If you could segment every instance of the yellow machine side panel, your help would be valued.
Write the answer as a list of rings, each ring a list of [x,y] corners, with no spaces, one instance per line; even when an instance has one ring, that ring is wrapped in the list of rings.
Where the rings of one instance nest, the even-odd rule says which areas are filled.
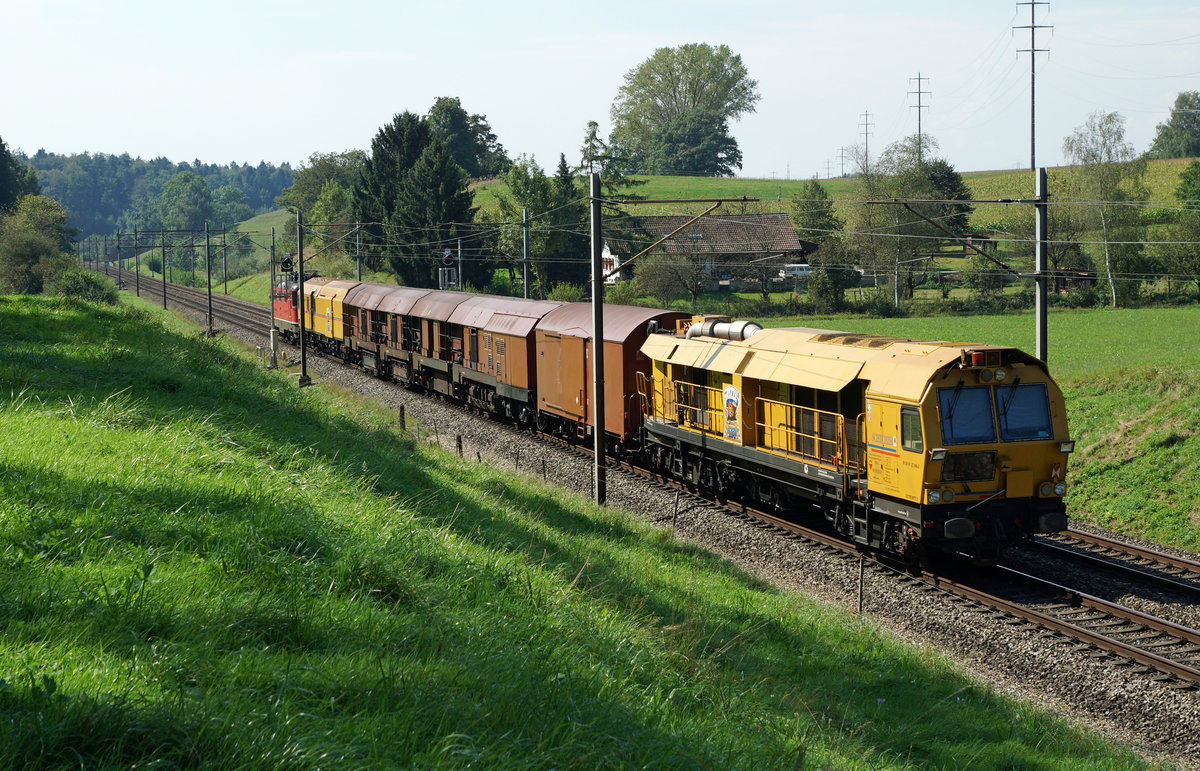
[[[867,475],[870,491],[898,497],[901,493],[902,481],[900,454],[900,404],[874,399],[868,399],[864,441],[867,447]]]

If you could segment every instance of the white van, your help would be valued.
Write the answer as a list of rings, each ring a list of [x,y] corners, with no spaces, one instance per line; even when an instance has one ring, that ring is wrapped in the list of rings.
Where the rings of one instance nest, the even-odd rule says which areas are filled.
[[[779,272],[779,278],[806,278],[810,276],[812,271],[811,265],[807,264],[787,264]]]

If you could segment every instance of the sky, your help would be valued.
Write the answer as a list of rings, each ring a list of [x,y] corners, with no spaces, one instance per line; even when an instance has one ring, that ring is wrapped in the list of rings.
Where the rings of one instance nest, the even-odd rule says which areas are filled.
[[[740,177],[786,179],[824,178],[853,170],[854,150],[865,145],[871,156],[921,128],[959,172],[1030,167],[1030,64],[1030,31],[1013,27],[1038,23],[1036,71],[1036,165],[1063,164],[1062,141],[1094,111],[1118,112],[1126,119],[1126,138],[1139,152],[1148,148],[1180,91],[1200,89],[1200,4],[1193,0],[1050,0],[1033,8],[1008,0],[912,0],[908,2],[776,0],[608,0],[604,3],[345,0],[336,3],[212,0],[193,4],[152,0],[0,0],[0,139],[23,152],[108,153],[185,161],[301,164],[312,154],[367,148],[378,129],[404,110],[425,114],[439,96],[458,97],[468,113],[484,115],[511,157],[527,154],[552,173],[561,152],[577,164],[587,122],[595,119],[606,136],[611,126],[609,111],[626,74],[659,48],[697,42],[726,45],[741,57],[761,96],[757,109],[729,126],[744,156]]]

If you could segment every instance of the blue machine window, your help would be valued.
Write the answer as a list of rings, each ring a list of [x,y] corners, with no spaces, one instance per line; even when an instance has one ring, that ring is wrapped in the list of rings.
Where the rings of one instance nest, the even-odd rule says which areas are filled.
[[[1053,435],[1046,385],[1042,383],[1022,384],[996,386],[995,391],[996,403],[1001,436],[1004,441],[1012,441],[1052,439]]]
[[[938,395],[943,441],[947,444],[986,443],[995,442],[996,436],[992,405],[992,388],[976,386],[967,387],[961,384],[953,388],[938,388]]]

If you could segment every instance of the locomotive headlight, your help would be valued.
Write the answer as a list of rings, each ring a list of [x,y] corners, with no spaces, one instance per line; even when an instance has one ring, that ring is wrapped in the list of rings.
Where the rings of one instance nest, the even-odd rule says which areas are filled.
[[[1049,482],[1045,482],[1040,485],[1039,489],[1041,497],[1050,497],[1054,491],[1054,486]]]
[[[931,504],[938,504],[941,500],[941,494],[936,490],[931,490],[928,494],[928,502]]]
[[[1061,482],[1054,484],[1054,491],[1055,495],[1061,496],[1065,494],[1065,484]]]
[[[1065,454],[1069,454],[1073,452],[1075,447],[1075,441],[1072,440],[1059,441],[1059,452]]]
[[[983,383],[988,383],[992,381],[994,372],[991,370],[985,369],[978,372],[979,380]]]
[[[997,368],[994,373],[996,383],[997,382],[1002,382],[1007,378],[1007,373],[1005,369],[1001,368]]]
[[[941,461],[945,460],[947,452],[946,448],[934,448],[929,451],[930,453],[930,461]]]
[[[953,491],[949,489],[946,489],[941,492],[941,496],[942,502],[948,504],[953,502],[955,495]]]

